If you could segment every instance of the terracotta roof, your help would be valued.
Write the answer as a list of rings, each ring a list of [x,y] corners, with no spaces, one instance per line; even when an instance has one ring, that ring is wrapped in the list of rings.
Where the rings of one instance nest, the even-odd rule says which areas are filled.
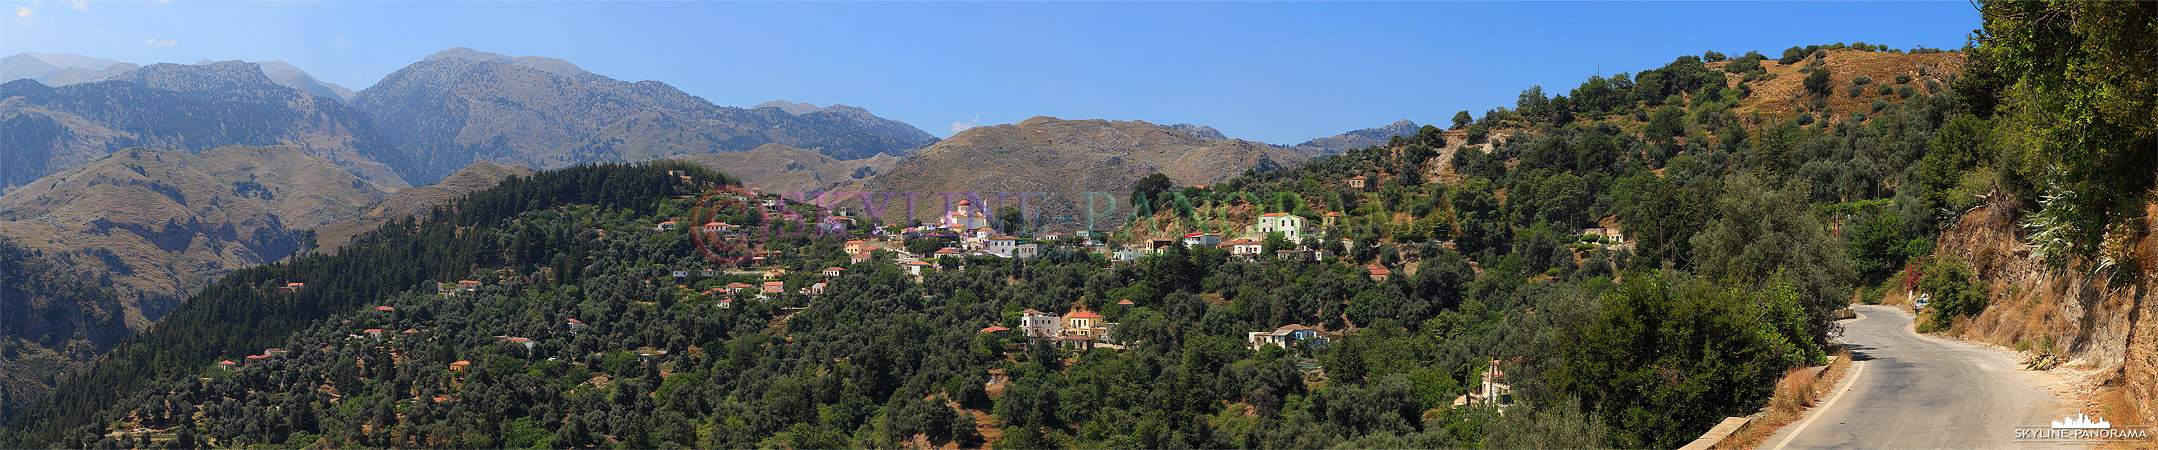
[[[955,205],[960,206],[972,206],[971,200],[962,199]]]
[[[1309,329],[1314,330],[1316,329],[1309,327],[1299,324],[1289,324],[1277,328],[1277,330],[1305,330]]]
[[[300,287],[304,286],[304,283],[296,282],[287,283],[288,288],[289,287]]]
[[[362,331],[364,332],[371,333],[379,333],[383,331],[382,329],[366,329]]]
[[[991,333],[992,332],[1009,331],[1009,329],[1001,326],[992,325],[992,326],[979,330],[977,334]]]
[[[1066,317],[1071,318],[1101,318],[1098,314],[1085,310],[1079,310]]]
[[[454,367],[469,366],[471,363],[468,361],[460,360],[449,364]]]
[[[1029,308],[1022,311],[1024,313],[1042,315],[1043,313],[1034,309]]]
[[[233,365],[237,364],[232,361],[226,360],[222,360],[217,363],[217,364],[224,365]]]
[[[1124,299],[1117,303],[1119,305],[1135,305],[1135,303],[1128,299]]]
[[[576,323],[580,324],[584,322],[577,319],[571,318],[572,319],[567,319],[567,322],[572,323]]]
[[[958,249],[950,248],[943,248],[933,253],[940,254],[952,254],[959,253]]]
[[[415,329],[411,329],[409,328],[399,333],[404,334],[415,334],[419,332]]]
[[[392,311],[396,308],[388,306],[378,306],[373,309],[379,311]]]
[[[250,355],[244,359],[253,360],[265,359],[269,357],[264,355]]]
[[[1338,211],[1331,211],[1323,215],[1329,217],[1341,217],[1346,216]]]
[[[1367,177],[1359,175],[1354,177],[1348,178],[1348,180],[1363,180],[1368,179]]]
[[[927,266],[931,264],[919,261],[912,262],[906,263],[906,265],[915,266]]]
[[[1200,237],[1210,235],[1207,233],[1190,233],[1185,235],[1186,238]]]
[[[1285,213],[1268,213],[1258,216],[1261,217],[1277,217],[1288,216],[1291,214]]]
[[[834,266],[836,267],[828,267],[822,270],[824,270],[828,271],[833,270],[838,270],[842,271],[846,270],[846,269],[839,267]]]
[[[852,255],[852,257],[859,258],[868,258],[872,256],[871,254],[867,253],[859,253],[861,254],[856,254]]]
[[[782,281],[771,281],[762,283],[765,286],[777,286],[782,285],[785,283]]]

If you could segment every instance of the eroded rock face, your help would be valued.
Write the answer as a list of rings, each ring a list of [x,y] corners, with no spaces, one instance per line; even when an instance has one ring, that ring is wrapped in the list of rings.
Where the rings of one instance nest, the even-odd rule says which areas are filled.
[[[1968,212],[1940,237],[1940,253],[1964,259],[1989,288],[1990,305],[1963,330],[1963,336],[2008,346],[2033,345],[2049,338],[2072,359],[2084,361],[2099,367],[2121,367],[2121,381],[2146,418],[2158,417],[2158,348],[2158,325],[2151,322],[2158,314],[2158,299],[2151,298],[2158,281],[2147,275],[2124,284],[2112,283],[2112,272],[2093,273],[2085,269],[2052,268],[2032,257],[2023,245],[2019,214],[2024,202],[2003,195]],[[2144,274],[2158,273],[2158,222],[2147,221],[2136,256],[2119,264],[2125,269],[2140,269]],[[2158,218],[2158,204],[2146,208],[2146,218]]]

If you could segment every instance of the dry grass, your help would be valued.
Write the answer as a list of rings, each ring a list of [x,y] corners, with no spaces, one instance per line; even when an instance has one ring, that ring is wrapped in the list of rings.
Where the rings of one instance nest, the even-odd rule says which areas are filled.
[[[1826,367],[1809,367],[1793,368],[1779,381],[1775,392],[1762,412],[1758,417],[1713,448],[1719,449],[1752,449],[1760,445],[1779,430],[1800,419],[1804,410],[1815,406],[1839,383],[1850,363],[1848,351],[1839,347],[1832,354],[1837,360]]]

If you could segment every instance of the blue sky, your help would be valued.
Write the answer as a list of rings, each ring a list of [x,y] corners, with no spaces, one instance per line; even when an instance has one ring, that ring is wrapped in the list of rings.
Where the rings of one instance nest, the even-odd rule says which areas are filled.
[[[285,60],[324,80],[358,90],[440,49],[460,46],[504,54],[557,57],[614,79],[663,81],[720,105],[747,106],[773,99],[861,106],[943,137],[964,126],[1011,123],[1041,115],[1210,125],[1233,137],[1283,144],[1409,119],[1421,123],[1446,123],[1456,111],[1510,106],[1520,91],[1534,84],[1560,94],[1594,73],[1638,72],[1711,49],[1734,55],[1753,49],[1773,57],[1792,45],[1856,42],[1957,49],[1980,20],[1968,2],[1636,2],[1022,3],[452,2],[296,1],[250,2],[6,0],[0,3],[0,54],[69,52],[139,63],[215,60]]]

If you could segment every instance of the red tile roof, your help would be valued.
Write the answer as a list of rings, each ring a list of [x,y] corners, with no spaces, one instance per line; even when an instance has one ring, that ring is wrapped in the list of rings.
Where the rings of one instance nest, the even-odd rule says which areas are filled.
[[[1004,331],[1008,331],[1010,329],[999,326],[993,325],[978,331],[978,335],[979,334]]]
[[[1135,303],[1128,299],[1124,299],[1117,303],[1119,305],[1135,305]]]
[[[1078,310],[1067,317],[1070,318],[1101,318],[1098,314],[1085,310]]]

